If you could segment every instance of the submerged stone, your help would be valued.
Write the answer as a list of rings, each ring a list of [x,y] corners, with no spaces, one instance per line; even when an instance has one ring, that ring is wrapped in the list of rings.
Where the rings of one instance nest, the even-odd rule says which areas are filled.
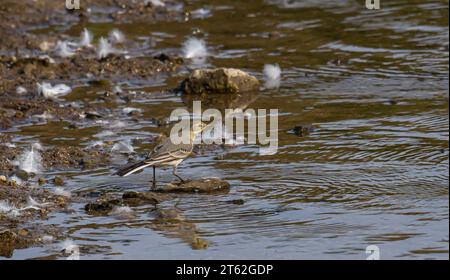
[[[242,199],[233,199],[235,200],[230,200],[226,201],[226,203],[238,205],[242,205],[246,202]]]
[[[45,184],[46,182],[45,178],[41,177],[39,177],[38,180],[38,184],[41,185]]]
[[[86,118],[89,119],[99,119],[104,117],[99,113],[91,111],[87,112],[84,113]]]
[[[61,177],[57,176],[55,176],[54,180],[54,184],[58,186],[62,186],[64,185],[64,181]]]
[[[218,178],[205,178],[207,179],[194,180],[188,181],[184,183],[178,182],[173,182],[166,185],[166,186],[157,190],[161,192],[171,193],[214,193],[219,192],[224,193],[228,193],[231,185],[227,182]]]
[[[303,137],[308,135],[315,130],[314,126],[307,124],[305,125],[298,125],[294,127],[294,128],[287,132],[294,134],[300,137]]]
[[[95,202],[86,204],[84,209],[85,209],[86,212],[93,213],[104,212],[108,212],[112,210],[114,206],[120,204],[120,200],[114,199],[111,200]]]
[[[199,237],[193,238],[191,245],[192,249],[197,250],[203,250],[208,248],[209,246],[209,242],[206,240]]]
[[[168,195],[160,194],[153,192],[137,192],[131,191],[129,192],[125,192],[122,197],[122,198],[124,202],[125,203],[129,205],[134,206],[145,204],[157,204],[164,200],[170,199]]]
[[[257,91],[259,88],[259,82],[257,78],[239,69],[227,68],[218,68],[214,69],[198,69],[193,71],[181,84],[181,90],[187,94],[198,94],[221,93],[239,93],[251,91]]]
[[[13,173],[20,179],[24,181],[27,181],[29,179],[29,175],[26,171],[22,170],[17,170],[17,171]]]

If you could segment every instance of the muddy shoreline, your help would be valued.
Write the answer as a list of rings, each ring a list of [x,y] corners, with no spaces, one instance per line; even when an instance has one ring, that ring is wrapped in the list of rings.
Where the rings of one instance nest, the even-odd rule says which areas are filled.
[[[105,106],[112,96],[119,100],[129,101],[130,97],[126,91],[122,91],[115,83],[132,79],[146,80],[161,73],[175,72],[184,64],[183,59],[175,54],[160,54],[154,57],[128,56],[125,52],[135,53],[133,42],[125,41],[117,46],[124,53],[111,54],[102,59],[98,58],[95,48],[79,48],[72,57],[60,57],[55,50],[56,42],[65,38],[76,42],[77,37],[67,38],[61,31],[50,34],[35,33],[36,27],[50,26],[55,24],[74,25],[82,25],[90,21],[106,21],[125,22],[181,20],[184,16],[182,10],[176,8],[178,3],[169,1],[165,7],[156,7],[151,4],[135,3],[120,0],[84,1],[82,9],[77,11],[65,10],[64,1],[1,1],[0,6],[0,38],[0,130],[10,130],[19,125],[30,124],[40,119],[45,121],[51,116],[52,121],[64,121],[74,128],[85,125],[111,112],[110,106]],[[24,172],[15,164],[27,148],[15,146],[11,134],[0,133],[0,200],[3,204],[0,214],[0,256],[11,257],[15,248],[38,246],[64,238],[60,228],[43,226],[38,220],[45,220],[49,212],[68,211],[69,203],[74,199],[88,203],[89,198],[65,192],[51,192],[56,188],[62,188],[65,179]],[[111,149],[112,143],[87,147],[66,146],[45,147],[39,152],[44,170],[73,170],[106,166],[110,165]],[[39,94],[37,85],[43,81],[51,83],[63,83],[70,87],[98,84],[103,93],[92,93],[100,102],[93,103],[89,100],[82,100],[75,105],[60,99],[50,99]],[[138,197],[124,199],[131,204],[139,204]],[[34,206],[30,204],[30,198],[40,203]]]
[[[116,193],[92,192],[71,192],[64,187],[71,178],[45,175],[48,172],[86,170],[110,167],[117,150],[125,149],[125,158],[142,158],[143,155],[135,155],[124,142],[117,143],[106,141],[88,146],[41,146],[39,142],[26,146],[15,145],[14,128],[22,126],[31,126],[49,122],[64,123],[64,129],[74,130],[99,125],[124,127],[120,119],[123,115],[136,122],[143,120],[139,110],[132,108],[119,114],[115,109],[118,103],[128,103],[137,95],[119,87],[122,81],[132,80],[145,81],[163,73],[175,73],[184,67],[184,59],[176,53],[153,52],[159,54],[152,56],[128,55],[139,53],[135,44],[128,39],[114,45],[115,51],[103,57],[99,57],[96,45],[75,48],[69,57],[64,57],[57,49],[58,41],[63,40],[76,44],[78,37],[69,38],[58,33],[38,34],[34,32],[36,26],[48,26],[62,21],[67,25],[82,25],[86,22],[102,20],[123,23],[128,22],[177,21],[186,16],[178,7],[179,3],[167,1],[165,7],[155,7],[151,4],[137,3],[129,4],[129,1],[82,1],[89,7],[73,12],[65,10],[58,1],[39,1],[36,8],[33,1],[25,1],[18,3],[6,1],[0,4],[0,15],[6,19],[1,23],[0,36],[7,39],[0,41],[0,129],[6,133],[0,131],[0,204],[0,256],[11,257],[14,250],[62,241],[65,237],[64,230],[57,226],[45,227],[39,222],[47,219],[49,214],[74,211],[70,206],[73,202],[83,204],[85,213],[94,216],[116,216],[120,218],[133,218],[133,207],[151,206],[149,210],[155,218],[149,228],[184,240],[194,249],[206,249],[209,243],[197,235],[195,225],[184,218],[183,212],[175,207],[159,206],[166,201],[176,202],[183,194],[202,194],[229,193],[230,184],[217,178],[188,181],[184,184],[173,182],[161,187],[157,191]],[[87,86],[94,88],[88,98],[78,99],[71,102],[50,94],[53,85],[63,85],[64,90]],[[159,126],[166,126],[168,117],[153,117],[149,120]],[[151,146],[158,141],[158,137],[151,137],[147,140]],[[26,165],[26,160],[39,163],[39,167]],[[234,93],[235,97],[225,97],[235,101],[244,98]],[[257,78],[252,77],[254,84],[252,90],[258,87]],[[39,15],[31,17],[28,11],[33,10]],[[151,99],[155,97],[146,95],[140,97]],[[48,82],[48,91],[42,86]],[[244,81],[240,86],[246,86]]]

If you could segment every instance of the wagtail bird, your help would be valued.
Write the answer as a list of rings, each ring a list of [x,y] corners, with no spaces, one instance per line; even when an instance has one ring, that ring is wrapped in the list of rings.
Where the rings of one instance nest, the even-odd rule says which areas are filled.
[[[158,166],[173,166],[173,175],[175,176],[183,183],[185,182],[176,172],[177,167],[181,162],[192,154],[193,148],[193,143],[196,136],[204,130],[207,125],[201,121],[193,125],[190,131],[190,143],[186,144],[182,143],[178,144],[173,144],[169,136],[162,140],[147,157],[146,159],[136,163],[122,167],[114,174],[124,177],[150,166],[153,166],[153,185],[152,189],[156,189],[155,171]]]

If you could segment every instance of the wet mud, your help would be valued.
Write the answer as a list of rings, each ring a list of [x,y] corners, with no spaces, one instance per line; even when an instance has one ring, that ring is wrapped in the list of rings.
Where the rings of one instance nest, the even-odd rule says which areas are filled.
[[[112,110],[105,105],[109,96],[117,96],[119,100],[129,101],[127,93],[114,86],[116,82],[127,80],[146,80],[158,74],[177,71],[184,62],[180,56],[160,52],[158,55],[141,57],[127,55],[126,52],[135,52],[133,42],[127,41],[117,44],[118,51],[100,59],[94,47],[76,48],[70,57],[60,57],[55,48],[59,40],[69,40],[76,42],[78,37],[68,38],[61,30],[48,33],[33,32],[37,26],[51,26],[56,24],[79,25],[93,20],[106,21],[113,20],[118,23],[166,20],[182,20],[185,15],[179,8],[176,2],[167,1],[165,7],[157,7],[150,2],[146,4],[120,0],[82,1],[83,7],[79,10],[70,11],[65,8],[64,1],[28,1],[0,1],[0,38],[0,120],[0,129],[5,130],[18,126],[51,121],[68,123],[67,129],[76,129],[102,118]],[[62,238],[61,229],[45,226],[38,221],[46,219],[48,213],[66,210],[74,196],[66,191],[53,192],[52,189],[64,187],[68,178],[57,176],[44,176],[21,170],[18,161],[27,148],[15,145],[11,135],[0,132],[0,202],[3,203],[0,213],[0,256],[11,257],[14,250],[51,243]],[[112,143],[106,143],[89,147],[65,146],[45,147],[38,152],[44,170],[76,170],[102,167],[110,165]],[[82,101],[75,104],[59,98],[47,98],[39,92],[38,85],[44,81],[65,84],[71,87],[83,85],[92,85],[104,89],[104,93],[98,97],[99,103],[94,103],[89,100]],[[110,212],[117,205],[129,205],[156,204],[168,197],[162,194],[129,192],[115,200],[103,197],[87,204],[85,210],[90,213],[102,214]],[[89,201],[87,197],[77,196],[78,201]],[[39,202],[36,206],[29,203],[31,196],[33,203]],[[136,112],[129,112],[129,116],[137,116]]]

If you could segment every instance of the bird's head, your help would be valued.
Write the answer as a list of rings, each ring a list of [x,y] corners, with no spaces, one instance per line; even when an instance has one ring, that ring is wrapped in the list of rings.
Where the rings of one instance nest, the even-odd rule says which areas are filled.
[[[194,122],[192,129],[192,131],[194,134],[198,134],[202,132],[207,126],[207,124],[203,122]]]

